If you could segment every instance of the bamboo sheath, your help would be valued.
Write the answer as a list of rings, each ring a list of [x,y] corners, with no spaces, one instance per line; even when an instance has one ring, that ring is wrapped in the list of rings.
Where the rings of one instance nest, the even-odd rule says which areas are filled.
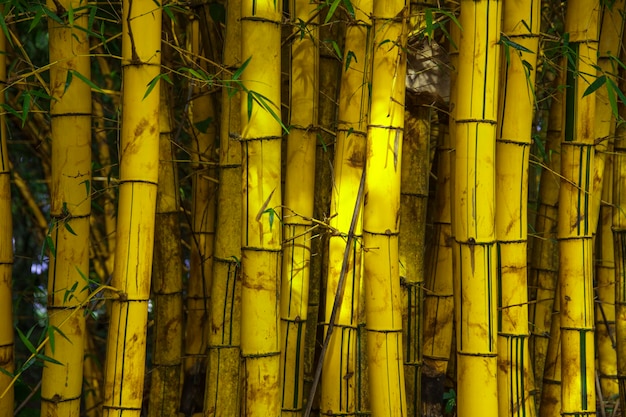
[[[12,321],[7,319],[12,316],[12,277],[13,255],[10,175],[11,169],[9,163],[7,143],[7,134],[4,114],[0,114],[0,217],[2,221],[0,228],[0,317],[4,317],[5,319],[0,321],[0,368],[10,373],[14,372],[14,339]],[[0,417],[8,417],[13,416],[14,404],[14,398],[11,378],[4,373],[0,373]],[[6,86],[6,40],[5,34],[0,32],[0,83],[3,94],[0,94],[0,104],[4,103],[4,90]],[[0,12],[4,11],[4,6],[0,6]]]
[[[50,74],[50,91],[53,98],[50,105],[52,144],[51,210],[52,224],[50,235],[51,241],[48,283],[48,301],[49,327],[56,328],[64,335],[54,334],[54,340],[46,344],[46,355],[59,361],[61,365],[50,364],[43,369],[41,396],[42,416],[78,416],[80,412],[80,399],[82,390],[85,320],[82,303],[88,295],[89,257],[89,223],[91,203],[91,88],[76,76],[72,77],[71,84],[67,85],[68,72],[73,71],[88,79],[90,75],[89,42],[85,32],[77,27],[87,28],[87,15],[83,11],[75,16],[74,24],[49,21]],[[86,4],[78,1],[66,1],[58,3],[48,3],[48,7],[61,16],[69,9],[76,9]]]
[[[595,364],[593,330],[594,322],[593,287],[592,282],[593,266],[592,236],[596,228],[592,221],[591,194],[593,190],[594,139],[595,94],[582,97],[588,83],[588,77],[595,76],[595,65],[597,61],[599,6],[593,1],[582,0],[569,3],[566,16],[566,29],[569,33],[572,57],[568,61],[568,69],[566,83],[569,87],[565,95],[565,126],[561,152],[561,169],[562,179],[559,197],[557,232],[560,250],[559,267],[561,323],[561,371],[562,375],[561,412],[565,414],[586,415],[595,413]]]
[[[291,48],[290,129],[287,141],[287,160],[283,217],[283,252],[281,302],[281,348],[282,416],[297,416],[302,414],[304,394],[304,352],[308,307],[311,248],[314,205],[316,145],[319,80],[318,76],[319,62],[317,17],[310,19],[315,15],[316,5],[306,0],[293,0],[291,4],[292,18],[295,23],[302,21],[307,22],[306,32],[300,34],[293,42]]]
[[[242,188],[241,146],[240,142],[232,139],[231,134],[240,132],[241,118],[240,114],[241,98],[240,94],[230,95],[228,87],[223,87],[222,92],[221,121],[219,159],[219,186],[217,190],[217,203],[216,232],[214,245],[211,295],[212,299],[210,316],[211,324],[208,342],[208,367],[204,411],[206,416],[222,416],[226,417],[239,415],[241,390],[240,385],[240,350],[241,288],[240,262],[241,258],[241,214],[242,200],[236,191]],[[225,63],[233,72],[241,62],[241,27],[239,23],[241,12],[241,1],[235,0],[227,3],[227,20],[223,59]]]
[[[243,149],[243,171],[242,264],[241,355],[243,359],[243,385],[242,414],[252,417],[259,416],[274,416],[280,414],[280,375],[279,298],[281,267],[281,242],[282,238],[281,217],[281,125],[271,113],[257,102],[251,101],[249,92],[247,100],[242,100],[241,114]],[[242,27],[242,59],[249,63],[241,77],[244,87],[266,97],[266,106],[272,109],[276,117],[280,117],[280,45],[281,3],[270,0],[242,1],[241,23]]]
[[[374,35],[372,69],[371,101],[367,141],[363,222],[364,266],[364,288],[371,413],[375,416],[405,416],[407,412],[402,347],[402,296],[400,291],[398,240],[400,221],[400,182],[404,120],[406,57],[404,50],[407,41],[408,25],[404,0],[384,2],[375,2],[372,18]]]
[[[470,416],[478,409],[484,410],[484,416],[496,415],[498,408],[496,375],[497,371],[496,339],[497,333],[496,311],[497,307],[497,254],[495,240],[495,152],[497,104],[499,77],[499,50],[497,44],[499,39],[501,7],[499,1],[462,1],[460,20],[462,30],[460,43],[457,87],[456,133],[454,233],[458,247],[455,251],[455,264],[458,271],[455,282],[455,298],[457,330],[456,341],[457,345],[458,413],[459,417]]]
[[[150,395],[148,409],[148,416],[153,417],[161,416],[166,417],[177,415],[181,401],[181,359],[183,351],[183,310],[182,253],[179,223],[179,201],[177,172],[172,147],[172,136],[169,92],[167,88],[162,88],[160,102],[159,172],[155,220],[155,242],[153,262],[152,293],[154,304],[154,323],[152,363],[154,367],[151,374]]]
[[[159,157],[159,108],[160,90],[158,82],[147,96],[145,87],[160,74],[161,22],[161,8],[149,0],[123,1],[122,14],[123,29],[122,48],[123,86],[120,154],[120,177],[115,264],[111,285],[117,289],[117,293],[112,294],[111,311],[104,386],[103,416],[140,416],[143,398],[144,370],[146,350],[146,331],[154,237],[154,229]]]
[[[360,371],[357,367],[359,304],[362,258],[362,220],[361,215],[354,229],[355,242],[348,259],[344,289],[339,288],[344,254],[346,250],[346,234],[349,230],[358,196],[362,174],[365,165],[367,112],[369,108],[369,99],[367,87],[369,80],[371,33],[370,19],[373,3],[369,0],[354,1],[356,21],[346,27],[346,43],[344,49],[353,53],[355,57],[348,63],[347,53],[342,66],[339,98],[337,136],[335,148],[334,166],[329,225],[338,233],[332,233],[329,239],[328,258],[328,273],[326,287],[326,300],[333,300],[337,292],[342,292],[342,301],[334,324],[336,328],[332,334],[324,357],[320,401],[320,414],[325,416],[344,415],[356,415],[360,386],[359,381]],[[324,328],[326,334],[334,305],[327,301],[325,308]]]
[[[496,227],[498,259],[498,379],[499,416],[512,416],[518,413],[530,416],[535,415],[534,399],[531,395],[533,383],[532,365],[529,348],[527,258],[528,183],[532,120],[533,116],[535,71],[539,41],[538,37],[540,17],[539,3],[531,1],[504,2],[503,32],[506,39],[516,43],[527,51],[517,50],[504,43],[502,61],[502,77],[496,148]]]

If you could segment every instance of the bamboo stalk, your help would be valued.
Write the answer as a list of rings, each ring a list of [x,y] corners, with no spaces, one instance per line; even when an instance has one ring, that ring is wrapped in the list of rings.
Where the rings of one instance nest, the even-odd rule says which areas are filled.
[[[243,361],[243,388],[242,413],[248,417],[274,416],[280,414],[280,345],[279,304],[282,228],[280,223],[282,198],[281,185],[281,142],[282,136],[280,119],[280,27],[282,16],[282,3],[271,0],[247,0],[242,2],[241,16],[242,34],[242,58],[248,64],[241,75],[241,82],[247,90],[247,100],[242,100],[241,115],[243,148],[242,251],[242,287],[241,354]],[[253,99],[255,93],[264,97],[265,107]]]
[[[52,142],[51,209],[52,226],[49,239],[50,261],[48,281],[48,305],[49,325],[52,330],[51,340],[46,346],[46,355],[59,362],[45,367],[42,374],[41,413],[47,416],[77,416],[80,412],[80,400],[83,382],[83,371],[85,315],[81,313],[89,290],[89,234],[91,207],[91,87],[74,74],[90,79],[89,41],[85,30],[88,24],[88,13],[84,10],[74,13],[74,23],[49,21],[50,77],[50,91],[53,98],[50,107]],[[60,2],[49,2],[47,6],[63,17],[67,11],[84,7],[86,2],[69,0]],[[67,86],[68,73],[72,80]]]
[[[0,229],[0,317],[4,318],[0,320],[0,368],[9,373],[14,372],[14,347],[13,320],[9,319],[13,316],[12,303],[12,281],[13,259],[11,193],[10,178],[11,168],[9,163],[7,143],[6,117],[3,111],[0,115],[0,215],[2,219]],[[11,376],[0,372],[0,395],[0,412],[0,417],[8,417],[13,416],[14,402],[14,395]],[[2,91],[0,95],[0,105],[5,102],[4,90],[6,86],[6,38],[3,31],[0,35],[0,84]],[[0,12],[4,12],[4,6],[0,6]]]
[[[146,333],[154,239],[154,230],[159,158],[159,111],[160,89],[157,77],[160,73],[161,27],[162,8],[150,0],[135,0],[122,2],[122,52],[123,86],[120,155],[120,178],[115,262],[111,285],[118,290],[111,301],[111,313],[105,370],[103,416],[139,416],[141,412],[145,371]],[[146,86],[155,81],[154,88],[147,94]]]

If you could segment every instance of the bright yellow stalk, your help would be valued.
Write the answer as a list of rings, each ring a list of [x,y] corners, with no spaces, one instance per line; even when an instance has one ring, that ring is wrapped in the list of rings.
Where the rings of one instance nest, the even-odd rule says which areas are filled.
[[[85,30],[89,21],[85,11],[86,1],[49,2],[47,6],[63,19],[70,9],[74,15],[74,24],[66,21],[62,24],[49,19],[50,78],[51,102],[50,106],[52,141],[51,214],[53,225],[49,241],[50,257],[48,292],[49,325],[52,331],[51,341],[46,345],[46,354],[59,362],[44,367],[42,379],[42,416],[78,416],[80,412],[80,400],[83,382],[83,368],[85,317],[81,309],[88,292],[89,260],[89,221],[91,206],[91,88],[76,75],[90,79],[89,43]],[[69,76],[73,78],[68,86],[67,81]],[[80,7],[84,8],[80,12],[75,10]]]
[[[291,47],[290,128],[287,145],[287,164],[285,176],[285,192],[283,216],[283,251],[281,305],[281,347],[282,416],[298,416],[302,414],[304,391],[304,346],[308,306],[312,229],[312,219],[314,211],[314,201],[318,96],[318,17],[311,19],[318,6],[308,0],[295,0],[290,3],[293,23],[307,22],[306,27],[295,33],[296,37]]]
[[[243,149],[243,162],[242,270],[241,351],[243,371],[242,414],[251,417],[277,416],[280,412],[280,343],[279,320],[280,260],[282,235],[281,218],[281,144],[282,134],[280,120],[280,59],[282,3],[272,0],[243,0],[242,5],[241,23],[242,27],[242,58],[247,64],[241,75],[241,80],[247,91],[247,100],[242,99],[241,114]]]
[[[534,94],[535,71],[539,41],[538,36],[540,17],[539,3],[530,0],[515,2],[505,2],[503,17],[504,48],[500,103],[496,148],[496,232],[498,243],[498,283],[499,287],[498,314],[498,399],[500,416],[534,415],[535,409],[534,399],[531,395],[533,379],[529,348],[527,258],[529,156],[531,143],[531,132],[535,99]],[[507,43],[508,39],[530,52],[515,49]]]
[[[111,285],[119,291],[112,294],[110,324],[107,343],[103,412],[103,416],[140,416],[142,406],[146,347],[146,331],[154,237],[154,227],[157,189],[159,154],[159,106],[160,92],[159,83],[147,94],[147,87],[160,74],[161,24],[161,8],[151,0],[122,1],[122,54],[123,86],[120,155],[120,177],[115,264]]]
[[[562,376],[561,413],[586,414],[595,412],[595,366],[593,329],[594,325],[593,256],[592,234],[596,232],[593,222],[591,199],[594,158],[594,126],[595,94],[583,95],[596,72],[599,10],[595,0],[575,0],[567,4],[566,30],[569,34],[569,46],[572,58],[568,60],[565,100],[565,120],[564,137],[561,147],[561,174],[563,179],[560,187],[557,232],[560,250],[559,271],[561,326],[561,370]]]
[[[616,377],[617,360],[614,345],[615,301],[615,276],[614,249],[612,231],[612,211],[611,204],[613,192],[612,175],[613,177],[612,159],[613,137],[615,130],[613,111],[608,95],[609,89],[601,88],[596,93],[595,133],[596,143],[594,183],[593,190],[593,208],[591,221],[594,226],[599,218],[598,231],[596,238],[596,274],[598,303],[596,303],[595,325],[598,354],[598,372],[601,383],[601,394],[607,398],[619,393]],[[623,17],[625,2],[621,0],[603,7],[598,59],[599,75],[605,75],[608,82],[615,83],[616,77],[613,58],[621,49],[624,24]]]
[[[11,169],[9,164],[7,142],[7,135],[4,111],[0,115],[0,214],[2,221],[0,228],[0,318],[0,368],[10,373],[14,371],[14,347],[12,297],[12,268],[13,264],[12,219],[10,182],[10,175]],[[10,385],[13,379],[4,373],[0,373],[0,417],[8,417],[13,416],[14,402],[13,389]],[[0,35],[0,104],[4,103],[4,89],[6,85],[6,39],[3,31]],[[0,6],[0,13],[4,10],[4,6]]]
[[[402,296],[400,288],[398,242],[400,219],[400,181],[404,119],[406,63],[406,47],[408,27],[404,0],[375,2],[373,17],[374,43],[372,67],[371,104],[369,117],[366,158],[364,211],[363,216],[364,270],[364,284],[371,412],[375,416],[406,416],[406,403],[402,343]]]
[[[489,0],[470,1],[462,0],[461,5],[460,23],[462,28],[459,50],[456,114],[456,146],[454,192],[454,232],[458,247],[455,251],[455,287],[457,362],[457,408],[459,417],[475,416],[476,410],[483,410],[483,417],[496,416],[498,412],[496,327],[497,293],[497,260],[495,228],[496,199],[495,166],[497,101],[499,82],[499,46],[501,5],[499,1]]]
[[[211,315],[211,330],[209,334],[208,368],[204,410],[206,416],[220,416],[227,417],[239,415],[240,401],[240,341],[241,281],[240,270],[241,248],[241,215],[242,201],[239,192],[242,186],[241,145],[239,141],[233,140],[233,136],[240,133],[241,118],[239,112],[241,95],[236,94],[231,97],[227,88],[223,88],[222,94],[219,167],[219,186],[217,190],[217,201],[216,234],[214,244]],[[241,63],[241,27],[239,23],[241,4],[239,0],[230,0],[227,4],[227,20],[223,62],[234,72]]]
[[[172,147],[172,132],[170,120],[170,101],[167,88],[161,88],[160,108],[159,173],[155,220],[155,244],[154,248],[152,289],[154,304],[153,354],[148,415],[152,417],[160,416],[164,417],[175,416],[178,412],[180,401],[181,362],[183,337],[182,256],[180,232],[178,182],[176,172],[177,168]]]
[[[433,109],[413,104],[405,113],[405,130],[401,168],[401,202],[400,215],[404,222],[399,237],[400,276],[402,287],[402,306],[404,349],[404,365],[408,412],[410,416],[421,416],[421,407],[422,343],[424,284],[424,269],[426,218],[430,164],[429,150],[431,137],[431,121]]]
[[[362,232],[361,215],[355,225],[354,232],[355,242],[345,269],[345,283],[343,289],[339,288],[346,244],[346,235],[349,231],[358,196],[365,159],[367,110],[369,106],[367,85],[368,81],[367,72],[369,59],[370,31],[370,17],[373,2],[369,0],[354,1],[355,22],[346,27],[345,51],[351,51],[355,58],[348,61],[348,53],[344,54],[344,61],[341,71],[338,112],[337,135],[333,168],[333,184],[330,211],[330,227],[339,232],[330,235],[328,251],[328,273],[326,287],[325,317],[324,321],[326,333],[331,316],[335,297],[338,292],[342,292],[342,302],[336,316],[334,331],[331,335],[326,353],[323,359],[320,406],[321,415],[349,415],[356,412],[358,391],[357,346],[358,305],[361,270],[361,244],[360,239]]]

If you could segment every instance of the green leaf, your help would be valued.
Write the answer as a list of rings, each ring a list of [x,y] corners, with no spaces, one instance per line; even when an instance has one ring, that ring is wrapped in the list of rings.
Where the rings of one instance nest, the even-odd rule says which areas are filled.
[[[51,10],[45,6],[42,6],[42,10],[48,17],[61,25],[65,24],[64,23],[62,19],[58,16]]]
[[[65,94],[71,84],[73,77],[73,75],[72,70],[68,70],[70,71],[67,71],[63,94]]]
[[[86,84],[92,89],[100,93],[104,93],[104,90],[103,90],[88,78],[78,72],[74,70],[70,70],[69,72],[70,72]]]
[[[145,94],[142,99],[143,100],[150,94],[164,74],[159,74],[151,80],[147,86],[147,90]]]
[[[331,45],[333,48],[333,49],[339,58],[339,59],[343,59],[343,55],[337,43],[333,40],[331,40]]]
[[[243,72],[250,62],[252,58],[252,56],[250,56],[237,70],[233,75],[232,80],[238,80]]]
[[[195,128],[202,133],[207,133],[208,129],[214,119],[211,117],[209,117],[204,120],[194,123]]]
[[[595,92],[597,90],[603,85],[606,84],[607,78],[605,75],[603,75],[595,79],[594,82],[589,85],[585,91],[582,97],[584,97]]]
[[[334,14],[341,1],[342,0],[333,0],[333,2],[330,6],[329,10],[328,11],[324,22],[325,24],[329,22]]]
[[[45,362],[49,362],[53,364],[62,365],[62,363],[55,359],[44,354],[40,353],[39,352],[36,356],[36,358],[41,360]]]
[[[347,10],[349,14],[352,18],[355,18],[355,13],[354,8],[350,0],[343,0],[343,3]]]
[[[23,344],[24,344],[31,354],[36,354],[37,352],[36,348],[34,346],[18,327],[15,327],[18,334]]]
[[[64,224],[65,227],[72,235],[77,236],[77,235],[70,225],[68,221],[65,221]]]
[[[357,58],[354,52],[350,50],[347,54],[346,57],[345,71],[347,71],[349,69],[352,58],[353,59],[357,64],[358,62]]]
[[[56,251],[54,246],[54,242],[51,236],[49,235],[47,235],[45,239],[45,241],[44,246],[48,248],[53,257],[56,257]]]

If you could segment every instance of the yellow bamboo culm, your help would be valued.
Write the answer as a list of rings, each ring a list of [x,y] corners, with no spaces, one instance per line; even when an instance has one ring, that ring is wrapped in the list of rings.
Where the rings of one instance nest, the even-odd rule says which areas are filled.
[[[561,332],[561,414],[587,415],[596,411],[595,395],[594,314],[593,270],[593,236],[596,225],[592,223],[592,198],[594,154],[594,140],[595,94],[583,95],[589,84],[589,78],[596,75],[598,39],[598,3],[592,0],[575,0],[567,4],[566,25],[572,55],[568,62],[564,111],[564,133],[561,148],[561,172],[562,178],[559,197],[557,236],[560,251],[559,272]]]
[[[596,289],[598,300],[595,313],[595,322],[598,368],[602,398],[608,399],[618,394],[617,373],[617,361],[614,341],[615,327],[615,269],[612,225],[613,221],[612,210],[613,186],[613,140],[615,132],[615,120],[607,88],[600,88],[596,93],[595,131],[596,147],[594,169],[593,207],[592,224],[598,223],[595,245],[596,253]],[[613,57],[617,56],[622,47],[622,40],[624,29],[623,13],[626,1],[620,0],[609,5],[604,3],[602,10],[598,59],[598,76],[604,75],[615,84],[616,80]]]
[[[294,0],[290,3],[293,23],[307,22],[307,26],[297,33],[291,48],[290,129],[287,145],[287,164],[285,176],[285,191],[283,217],[283,251],[281,305],[281,345],[282,417],[302,415],[304,394],[304,353],[309,291],[311,248],[314,207],[315,172],[318,114],[319,58],[318,43],[318,17],[312,18],[318,6],[307,0]]]
[[[12,270],[13,262],[12,223],[10,180],[11,169],[9,163],[7,143],[7,135],[4,111],[0,115],[0,215],[2,219],[2,226],[0,226],[0,317],[5,318],[0,321],[0,368],[10,373],[14,372],[14,347],[13,320],[8,319],[12,316]],[[4,373],[0,372],[0,417],[9,417],[14,415],[14,397],[11,378]],[[3,31],[0,35],[0,104],[4,103],[4,90],[6,86],[6,38]],[[0,6],[1,13],[5,6]]]
[[[280,414],[280,345],[279,302],[278,295],[280,290],[282,233],[281,220],[281,160],[280,85],[282,3],[271,0],[243,0],[241,12],[242,43],[241,56],[247,64],[241,75],[241,80],[246,90],[247,97],[242,98],[241,113],[243,152],[243,194],[242,239],[241,354],[243,361],[242,414],[251,417],[276,416]]]
[[[619,124],[616,129],[615,134],[613,159],[613,226],[615,273],[615,330],[617,365],[617,379],[621,406],[626,403],[626,128],[624,124]],[[620,90],[626,88],[623,69],[620,73]],[[622,118],[626,117],[626,110],[625,106],[620,106],[618,115]],[[622,50],[620,59],[625,59],[626,55]]]
[[[346,266],[344,289],[339,288],[340,278],[346,245],[345,235],[349,232],[358,196],[365,159],[367,111],[369,104],[367,85],[369,80],[368,73],[370,58],[369,52],[371,23],[370,18],[373,4],[372,0],[360,0],[353,3],[356,12],[354,24],[347,25],[345,49],[353,52],[355,58],[347,65],[348,54],[345,54],[341,72],[337,127],[330,212],[330,226],[339,232],[330,235],[328,251],[328,272],[325,296],[327,301],[325,305],[325,335],[327,330],[337,292],[342,292],[342,302],[334,323],[336,327],[332,333],[324,359],[321,385],[320,412],[322,416],[353,415],[357,412],[358,385],[357,352],[358,336],[357,332],[361,271],[361,247],[362,223],[360,214],[353,230],[356,241]]]
[[[459,417],[475,416],[476,410],[482,410],[485,417],[498,416],[497,369],[497,263],[495,214],[496,210],[496,176],[495,167],[497,100],[499,90],[499,49],[501,2],[492,0],[469,1],[465,0],[461,2],[460,24],[462,28],[459,50],[458,78],[456,84],[456,146],[454,192],[454,234],[458,246],[455,250],[455,295],[457,362],[457,408]]]
[[[222,91],[221,121],[219,159],[219,186],[217,190],[216,231],[214,246],[211,296],[212,298],[210,319],[211,323],[209,335],[208,366],[204,411],[207,417],[218,416],[226,417],[239,415],[241,390],[240,385],[240,365],[241,279],[240,269],[241,251],[241,215],[242,201],[239,191],[242,187],[241,142],[232,138],[240,132],[241,120],[240,114],[241,98],[240,93],[231,95],[225,86]],[[227,2],[227,18],[223,60],[230,70],[235,71],[237,66],[241,64],[241,27],[239,21],[241,10],[241,2],[237,0]]]
[[[533,89],[539,42],[540,9],[538,2],[529,1],[505,2],[503,16],[503,45],[500,101],[496,147],[496,232],[498,243],[498,283],[499,289],[498,310],[498,400],[500,416],[535,415],[534,399],[531,395],[533,383],[532,365],[529,348],[527,260],[529,158],[531,142],[531,132],[535,99]],[[509,40],[522,47],[518,50],[507,44]]]
[[[85,1],[69,1],[55,2],[49,1],[48,7],[64,20],[69,10],[75,11],[73,24],[68,20],[60,23],[50,19],[49,24],[50,78],[50,91],[53,98],[50,109],[52,142],[51,213],[52,220],[49,275],[48,280],[48,302],[49,326],[57,328],[63,335],[56,333],[53,340],[46,345],[46,354],[62,364],[48,364],[43,370],[41,395],[42,399],[41,415],[50,416],[78,416],[80,412],[80,400],[83,382],[83,369],[85,318],[82,305],[88,294],[89,258],[89,223],[91,208],[91,89],[80,77],[90,79],[89,42],[85,30],[89,24]],[[68,76],[73,80],[67,85]]]
[[[163,417],[176,416],[179,410],[180,400],[181,363],[183,340],[183,309],[182,254],[179,219],[179,202],[177,170],[172,147],[172,136],[169,92],[167,88],[161,88],[160,109],[159,172],[155,222],[155,241],[153,263],[152,289],[154,304],[154,325],[151,381],[148,413],[150,417]]]
[[[365,301],[370,403],[373,416],[405,416],[407,412],[402,347],[402,296],[400,288],[398,238],[400,223],[400,185],[404,115],[406,64],[406,48],[408,29],[408,18],[403,0],[375,2],[372,20],[374,33],[372,71],[371,100],[367,141],[363,222],[364,266],[364,291]]]
[[[146,331],[150,290],[159,159],[159,116],[160,86],[157,78],[160,73],[161,27],[162,7],[150,0],[131,0],[122,2],[122,54],[123,84],[120,156],[120,178],[115,262],[111,285],[118,290],[111,293],[111,314],[106,353],[103,417],[139,416],[141,412],[145,371],[146,341]],[[148,92],[148,86],[153,86],[152,90]]]

